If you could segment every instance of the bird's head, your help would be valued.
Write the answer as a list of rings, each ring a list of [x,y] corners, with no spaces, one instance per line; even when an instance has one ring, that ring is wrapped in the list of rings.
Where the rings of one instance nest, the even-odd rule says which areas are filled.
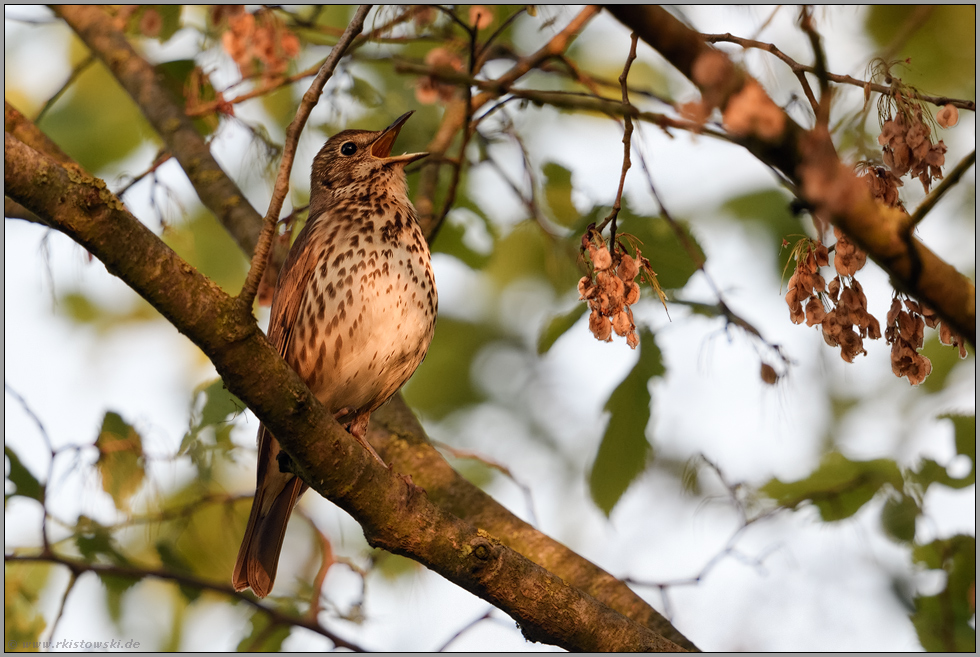
[[[331,205],[330,199],[349,198],[372,193],[382,189],[388,189],[395,193],[405,194],[405,166],[428,155],[428,153],[414,153],[392,156],[392,148],[401,128],[414,112],[407,112],[400,117],[388,127],[379,131],[345,130],[330,138],[314,159],[311,177],[311,207],[323,203],[327,206]]]

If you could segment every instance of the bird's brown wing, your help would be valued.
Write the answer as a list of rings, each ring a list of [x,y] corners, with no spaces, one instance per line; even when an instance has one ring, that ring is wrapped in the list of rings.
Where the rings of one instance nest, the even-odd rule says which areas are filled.
[[[250,587],[258,597],[264,597],[271,591],[275,578],[286,527],[293,507],[306,487],[302,480],[291,474],[281,472],[277,459],[280,450],[278,440],[261,424],[258,435],[258,452],[255,496],[246,529],[233,572],[233,585],[237,591]],[[277,352],[289,362],[288,349],[292,331],[319,254],[309,246],[308,235],[313,221],[309,221],[291,249],[280,273],[273,299],[268,338]]]

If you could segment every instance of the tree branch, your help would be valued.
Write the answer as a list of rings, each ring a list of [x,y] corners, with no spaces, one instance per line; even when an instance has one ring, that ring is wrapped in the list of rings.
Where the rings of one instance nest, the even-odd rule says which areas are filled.
[[[315,620],[285,614],[273,607],[264,605],[252,595],[235,591],[230,585],[222,585],[187,574],[146,567],[136,567],[106,564],[96,564],[66,557],[52,552],[38,555],[4,555],[4,563],[44,563],[60,565],[68,568],[72,575],[71,586],[79,575],[88,572],[98,575],[136,579],[150,577],[172,582],[198,590],[217,593],[247,604],[268,615],[275,624],[299,626],[325,637],[334,643],[335,647],[348,649],[357,652],[366,652],[363,648],[340,637],[323,627]],[[62,599],[62,610],[65,605]]]
[[[678,650],[678,645],[620,614],[499,542],[494,536],[437,507],[413,481],[380,464],[345,432],[273,349],[256,325],[249,311],[181,259],[127,211],[103,183],[75,166],[63,166],[32,149],[5,133],[5,193],[87,248],[209,356],[229,390],[243,400],[280,440],[303,479],[318,492],[352,515],[361,524],[369,544],[412,558],[513,616],[527,638],[575,650]]]
[[[787,55],[773,44],[735,36],[729,33],[723,34],[699,34],[708,43],[715,43],[724,42],[736,44],[746,48],[760,49],[770,53],[785,63],[798,77],[804,73],[818,74],[816,67],[799,63]],[[877,93],[886,94],[893,93],[890,86],[873,83],[846,75],[835,74],[827,72],[826,77],[829,81],[861,87]],[[915,98],[942,108],[945,104],[951,104],[958,108],[972,111],[976,110],[975,101],[923,94],[917,92]]]
[[[186,115],[183,108],[160,83],[152,66],[137,53],[101,7],[86,5],[66,5],[53,8],[106,66],[132,98],[182,167],[204,205],[214,213],[247,255],[254,252],[262,226],[262,218],[251,206],[241,191],[216,162],[203,138]]]
[[[923,220],[927,214],[952,187],[956,184],[975,162],[976,154],[975,148],[971,153],[961,160],[943,179],[921,203],[907,221],[910,226],[915,226]]]
[[[805,132],[763,92],[750,109],[755,116],[778,120],[780,130],[765,133],[757,124],[731,135],[735,141],[798,185],[804,200],[843,231],[888,273],[895,287],[925,302],[955,331],[975,345],[975,287],[972,281],[940,258],[905,230],[904,216],[875,202],[865,184],[858,180],[851,168],[840,162],[826,129]],[[724,111],[731,100],[756,82],[745,73],[738,74],[727,57],[704,42],[700,36],[659,6],[619,5],[608,8],[614,16],[660,53],[684,75],[700,86],[703,95]],[[695,65],[699,58],[703,62],[723,63],[730,72],[713,76],[695,75]]]

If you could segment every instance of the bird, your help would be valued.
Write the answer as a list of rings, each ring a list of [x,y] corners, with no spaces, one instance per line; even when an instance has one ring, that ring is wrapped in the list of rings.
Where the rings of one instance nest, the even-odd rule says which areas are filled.
[[[434,333],[438,301],[429,248],[408,195],[405,167],[429,154],[390,155],[399,132],[413,112],[407,112],[382,131],[345,130],[328,139],[312,164],[309,219],[293,244],[282,267],[273,296],[268,335],[271,344],[306,383],[317,398],[367,451],[384,463],[365,438],[371,413],[384,404],[413,374],[426,355]],[[264,425],[259,425],[256,492],[233,573],[233,586],[238,592],[250,588],[259,599],[267,596],[273,587],[286,527],[295,504],[308,487],[298,476],[280,469],[280,444]]]

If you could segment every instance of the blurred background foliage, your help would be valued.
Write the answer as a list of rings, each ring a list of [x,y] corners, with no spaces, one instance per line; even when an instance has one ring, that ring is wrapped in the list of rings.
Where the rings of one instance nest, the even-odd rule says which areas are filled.
[[[677,355],[676,331],[730,336],[710,351],[742,350],[757,367],[737,374],[738,386],[768,389],[758,378],[758,364],[778,369],[777,396],[794,384],[794,362],[727,319],[718,302],[741,284],[724,246],[735,238],[751,244],[768,281],[785,280],[790,251],[781,246],[814,229],[775,180],[765,188],[738,188],[723,199],[660,182],[666,198],[682,198],[670,219],[650,201],[642,166],[635,160],[617,229],[637,237],[669,299],[670,319],[648,286],[636,311],[641,343],[633,355],[619,337],[597,352],[575,285],[584,272],[579,240],[589,225],[602,220],[613,201],[622,147],[596,113],[556,111],[512,100],[496,109],[497,119],[483,119],[469,146],[449,213],[432,243],[441,295],[440,317],[430,353],[403,393],[433,437],[485,455],[485,460],[453,460],[470,479],[496,492],[504,477],[493,461],[512,469],[523,457],[561,472],[549,485],[559,492],[585,486],[596,510],[609,517],[632,485],[660,470],[698,500],[710,498],[712,472],[671,441],[661,459],[658,394],[682,383],[674,364],[698,367],[704,354]],[[63,516],[50,496],[53,468],[22,463],[20,437],[7,436],[5,502],[20,496],[47,507],[52,550],[120,570],[100,573],[108,616],[122,632],[145,635],[152,650],[186,649],[187,620],[201,604],[244,604],[186,581],[174,586],[119,572],[166,571],[225,585],[247,516],[256,422],[223,387],[195,354],[186,393],[187,431],[178,441],[155,445],[136,419],[108,408],[100,431],[51,448],[82,479],[95,477],[109,498],[87,502],[76,518]],[[933,651],[975,649],[975,538],[964,533],[922,541],[926,491],[935,486],[968,490],[975,483],[975,424],[969,408],[932,423],[953,423],[957,468],[894,446],[894,454],[864,459],[846,455],[854,418],[871,409],[901,418],[904,410],[931,398],[944,405],[946,386],[976,368],[973,353],[963,362],[930,331],[923,351],[933,363],[932,375],[915,391],[889,392],[908,383],[882,371],[864,396],[847,397],[826,365],[806,372],[827,411],[816,459],[784,476],[770,475],[727,489],[742,505],[744,490],[752,490],[742,527],[786,509],[816,508],[821,523],[839,523],[873,507],[885,536],[907,548],[909,571],[943,571],[945,581],[934,594],[898,592],[923,648]],[[55,18],[24,22],[15,7],[6,7],[5,97],[83,166],[102,178],[183,258],[233,294],[244,280],[248,260],[222,226],[195,200],[175,162],[160,158],[161,141],[107,69]],[[285,85],[258,62],[247,80],[226,51],[228,21],[209,8],[151,5],[124,13],[127,34],[187,109],[274,85],[253,99],[196,116],[196,125],[261,214],[268,202],[283,135],[309,78]],[[469,43],[458,22],[473,21],[468,5],[449,10],[423,9],[358,48],[339,68],[304,134],[289,199],[300,225],[308,198],[308,160],[327,136],[343,128],[379,128],[410,108],[417,111],[395,148],[423,152],[441,126],[447,101],[423,96],[424,78],[397,72],[397,62],[431,62],[435,51],[466,66]],[[863,30],[872,48],[900,62],[895,73],[927,93],[975,98],[975,7],[881,6],[863,12]],[[371,552],[356,531],[327,536],[305,509],[299,515],[303,533],[272,605],[282,616],[247,609],[248,626],[223,648],[280,649],[292,630],[282,615],[316,614],[324,603],[318,585],[334,558],[331,541],[344,544],[343,570],[359,581],[373,565],[397,579],[417,568]],[[114,293],[63,282],[53,290],[59,319],[110,342],[129,330],[166,321],[133,293]],[[40,614],[40,597],[63,596],[65,584],[43,562],[5,564],[5,641],[46,639],[63,612]],[[500,29],[484,73],[490,79],[544,43],[578,11],[560,7],[493,6],[480,40]],[[315,67],[348,22],[352,8],[332,6],[248,10],[298,40],[301,49],[285,62],[285,76]],[[629,35],[606,16],[590,39],[591,24],[565,56],[607,96],[617,98],[622,62],[603,48],[609,38],[624,55]],[[630,71],[633,100],[662,112],[691,95],[691,86],[648,50]],[[600,398],[545,377],[545,372],[600,369],[611,358]],[[519,83],[529,89],[583,90],[567,65],[554,62]],[[942,240],[972,242],[973,181],[946,228],[960,231]],[[788,99],[794,78],[769,59],[759,75],[778,103]],[[877,123],[843,122],[839,142],[876,144]],[[360,624],[364,590],[328,605],[332,616]],[[584,427],[542,416],[595,406],[599,424]],[[385,7],[371,14],[367,31],[394,21],[406,8]],[[752,305],[739,305],[763,335],[782,335]],[[679,417],[711,414],[691,388]],[[717,258],[720,290],[706,285],[697,268]],[[844,18],[826,9],[818,22],[828,40]],[[434,206],[439,209],[450,187],[451,167],[442,166]],[[37,554],[40,542],[5,545],[6,554]],[[860,103],[844,93],[838,114],[859,116]],[[47,43],[42,77],[30,69],[40,42]],[[675,133],[672,140],[691,146],[711,138]],[[169,610],[153,622],[141,616],[145,607]],[[557,136],[580,145],[575,162]],[[846,72],[860,77],[867,62],[850,62]],[[608,169],[600,182],[592,178],[599,160]],[[7,383],[17,389],[20,373],[6,370]],[[908,184],[911,208],[922,195]],[[781,297],[776,287],[751,292]],[[581,512],[567,506],[556,512],[572,517]],[[420,185],[417,168],[409,178],[414,190]],[[825,349],[815,331],[807,339]],[[761,61],[744,56],[751,71]],[[459,134],[447,154],[458,154]]]

